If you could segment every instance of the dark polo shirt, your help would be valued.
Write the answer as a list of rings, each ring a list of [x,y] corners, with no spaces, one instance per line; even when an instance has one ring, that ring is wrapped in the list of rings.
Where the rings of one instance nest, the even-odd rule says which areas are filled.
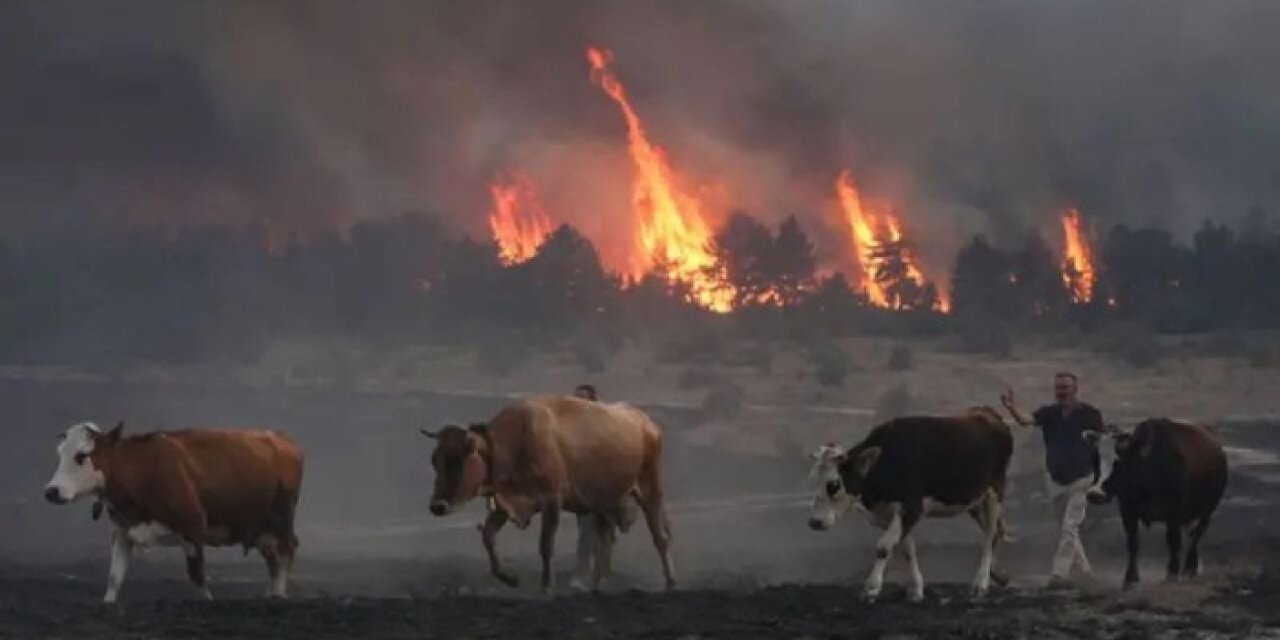
[[[1090,430],[1102,432],[1105,428],[1101,414],[1096,408],[1085,403],[1080,403],[1069,412],[1057,404],[1047,405],[1036,410],[1033,415],[1034,423],[1041,428],[1045,447],[1046,467],[1051,478],[1056,484],[1067,485],[1096,472],[1099,460],[1096,447],[1084,440],[1083,433]]]

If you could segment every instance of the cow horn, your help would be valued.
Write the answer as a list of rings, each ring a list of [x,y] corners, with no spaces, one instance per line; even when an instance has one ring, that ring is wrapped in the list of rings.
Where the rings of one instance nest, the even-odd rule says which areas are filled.
[[[433,432],[425,428],[420,428],[420,433],[428,438],[432,439],[436,439],[440,433],[436,432]]]

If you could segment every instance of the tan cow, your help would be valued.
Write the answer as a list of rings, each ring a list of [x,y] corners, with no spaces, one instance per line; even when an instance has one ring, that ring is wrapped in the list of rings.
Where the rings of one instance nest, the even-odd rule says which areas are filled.
[[[528,398],[505,407],[486,425],[474,425],[467,429],[449,425],[437,433],[423,431],[437,442],[431,459],[436,475],[430,510],[440,517],[478,496],[492,496],[494,506],[481,529],[493,576],[514,587],[519,581],[501,566],[496,549],[496,534],[509,520],[524,530],[536,514],[542,513],[540,545],[543,591],[550,592],[555,587],[551,561],[561,511],[601,515],[606,522],[621,523],[625,518],[625,501],[634,497],[642,511],[661,559],[667,588],[674,588],[674,571],[669,551],[670,528],[664,504],[660,474],[661,430],[646,414],[628,405],[596,402],[568,396]],[[612,537],[600,536],[590,582],[594,589],[607,569]]]
[[[44,494],[51,503],[64,504],[92,495],[106,505],[113,527],[111,565],[104,602],[115,603],[135,546],[182,546],[186,554],[188,576],[206,598],[211,597],[204,580],[204,547],[235,545],[257,549],[266,561],[272,580],[271,595],[286,596],[288,577],[298,543],[292,527],[303,471],[303,454],[287,435],[275,431],[202,429],[152,433],[122,437],[123,423],[105,434],[92,422],[70,426],[58,447],[59,465]]]

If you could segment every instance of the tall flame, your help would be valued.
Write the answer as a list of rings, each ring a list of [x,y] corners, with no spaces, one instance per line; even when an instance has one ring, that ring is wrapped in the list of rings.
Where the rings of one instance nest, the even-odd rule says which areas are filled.
[[[880,307],[889,307],[887,293],[877,277],[878,264],[874,253],[879,244],[874,228],[874,218],[863,210],[860,196],[852,180],[851,173],[847,170],[842,172],[836,182],[836,188],[841,207],[849,224],[853,245],[854,259],[860,271],[859,281],[871,304]]]
[[[1073,301],[1079,303],[1087,303],[1092,299],[1096,274],[1093,252],[1087,238],[1081,227],[1080,215],[1077,209],[1071,208],[1062,215],[1061,221],[1064,237],[1064,255],[1061,270],[1061,274],[1065,285],[1071,293]]]
[[[850,230],[854,261],[859,272],[860,286],[871,304],[878,307],[899,309],[903,307],[903,301],[893,298],[887,284],[883,282],[880,273],[886,259],[879,250],[886,245],[902,243],[904,236],[900,220],[890,213],[875,214],[865,208],[850,171],[844,170],[837,179],[835,185],[840,206]],[[928,280],[910,251],[903,251],[902,256],[906,278],[922,288]],[[939,289],[935,308],[944,313],[950,310],[950,302]]]
[[[681,190],[662,149],[651,143],[638,114],[630,103],[624,87],[609,67],[614,57],[607,49],[589,47],[586,52],[591,71],[590,77],[618,106],[626,123],[628,148],[634,171],[632,187],[631,206],[637,222],[636,249],[631,260],[631,276],[637,279],[661,264],[667,268],[667,278],[685,283],[698,303],[714,312],[730,311],[733,292],[721,283],[715,282],[709,272],[715,261],[708,246],[713,233],[703,215],[701,202],[694,195]]]
[[[510,172],[489,185],[492,202],[492,209],[488,217],[491,233],[498,246],[500,260],[507,265],[519,264],[532,258],[541,244],[552,231],[551,221],[543,209],[532,181],[521,173]]]

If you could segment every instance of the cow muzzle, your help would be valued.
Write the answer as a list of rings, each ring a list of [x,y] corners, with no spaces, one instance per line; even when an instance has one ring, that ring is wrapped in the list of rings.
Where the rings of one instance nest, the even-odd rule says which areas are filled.
[[[451,512],[451,506],[447,501],[441,500],[435,500],[431,502],[429,509],[432,514],[436,516],[445,516]]]
[[[809,528],[816,531],[824,531],[828,529],[828,524],[823,520],[819,518],[810,518],[808,522]]]
[[[70,501],[63,496],[61,490],[55,486],[47,486],[44,492],[45,499],[52,504],[62,505],[66,504]]]

